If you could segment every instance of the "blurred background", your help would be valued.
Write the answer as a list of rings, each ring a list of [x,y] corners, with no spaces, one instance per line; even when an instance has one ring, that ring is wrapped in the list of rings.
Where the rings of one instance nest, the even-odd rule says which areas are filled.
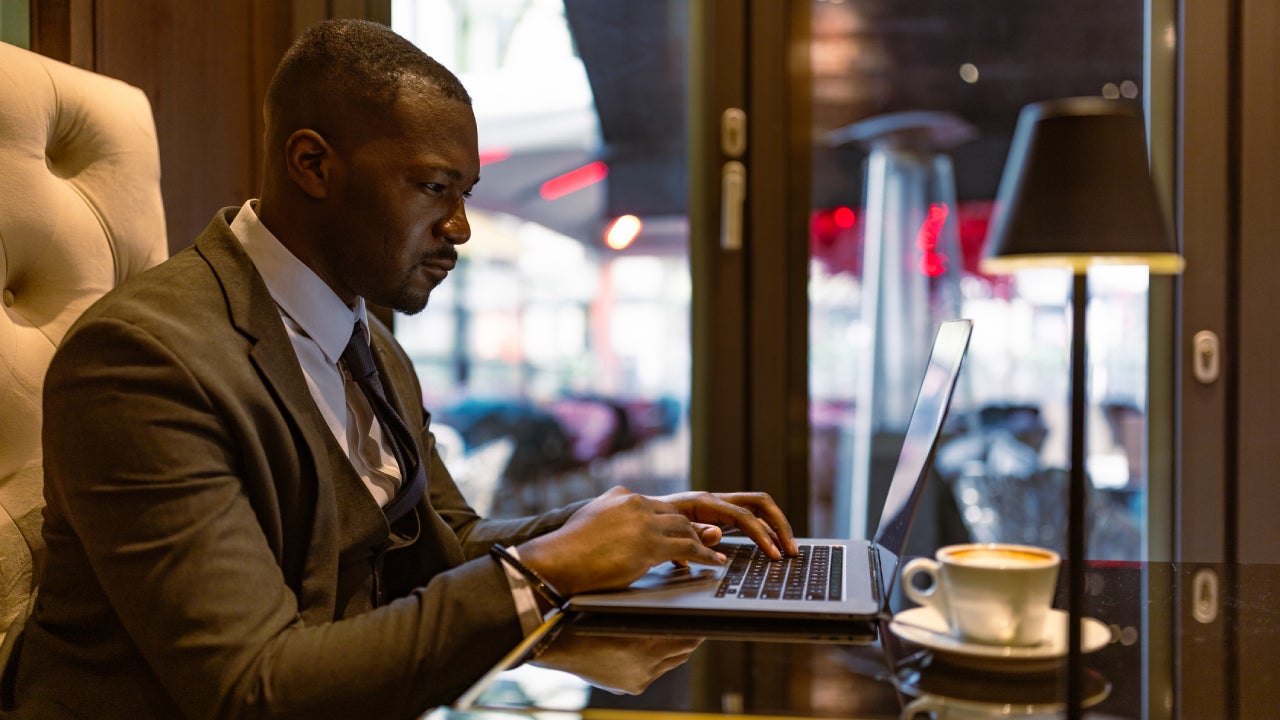
[[[937,323],[952,316],[974,318],[975,334],[935,470],[941,482],[921,520],[923,544],[963,539],[1061,544],[1066,455],[1070,277],[1054,270],[985,277],[977,265],[1017,114],[1025,103],[1077,94],[1143,101],[1145,16],[1143,0],[814,0],[809,6],[807,114],[811,175],[807,236],[780,239],[806,245],[809,533],[865,536],[873,527]],[[420,316],[396,318],[396,333],[413,357],[455,474],[482,508],[501,515],[533,511],[621,484],[643,492],[669,492],[689,487],[692,301],[689,206],[690,8],[680,0],[395,0],[391,25],[457,73],[472,94],[480,132],[483,177],[468,207],[474,240],[461,248],[462,262]],[[1093,272],[1089,313],[1090,430],[1088,468],[1094,491],[1091,557],[1136,560],[1143,551],[1146,473],[1148,278],[1144,268]],[[769,180],[754,177],[751,191],[768,203]]]

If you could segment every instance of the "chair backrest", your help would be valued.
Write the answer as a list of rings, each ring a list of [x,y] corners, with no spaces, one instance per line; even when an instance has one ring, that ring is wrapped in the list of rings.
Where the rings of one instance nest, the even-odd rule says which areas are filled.
[[[160,183],[159,150],[150,104],[142,90],[110,78],[67,65],[6,43],[0,43],[0,394],[0,634],[25,609],[42,560],[41,515],[43,504],[41,434],[41,386],[51,357],[70,325],[90,304],[127,277],[163,260],[168,253]]]

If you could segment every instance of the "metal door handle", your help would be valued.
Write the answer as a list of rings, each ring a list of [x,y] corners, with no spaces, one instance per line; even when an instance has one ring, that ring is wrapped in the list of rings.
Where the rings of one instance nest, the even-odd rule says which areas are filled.
[[[1197,570],[1193,578],[1191,609],[1193,617],[1202,624],[1212,623],[1218,617],[1219,607],[1218,577],[1210,568],[1202,568]]]
[[[1218,335],[1211,330],[1202,330],[1193,336],[1193,357],[1192,364],[1193,374],[1197,381],[1203,384],[1211,384],[1219,378],[1220,372],[1220,344]]]
[[[741,250],[743,242],[743,218],[746,188],[746,169],[742,162],[732,159],[722,166],[722,184],[721,193],[722,205],[720,242],[722,249],[735,251]]]

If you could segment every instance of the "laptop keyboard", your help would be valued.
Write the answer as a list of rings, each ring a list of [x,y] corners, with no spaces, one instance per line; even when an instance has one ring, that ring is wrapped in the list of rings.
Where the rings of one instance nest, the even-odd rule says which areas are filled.
[[[725,544],[715,548],[727,556],[728,568],[716,591],[716,597],[736,596],[745,599],[773,599],[815,601],[838,601],[842,599],[843,580],[842,576],[844,547],[836,546],[801,544],[799,556],[786,556],[781,560],[772,560],[754,544]]]

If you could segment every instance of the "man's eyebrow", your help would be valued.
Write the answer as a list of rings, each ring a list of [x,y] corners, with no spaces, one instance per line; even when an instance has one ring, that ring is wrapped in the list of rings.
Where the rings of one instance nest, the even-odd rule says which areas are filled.
[[[442,172],[447,175],[452,179],[459,182],[462,178],[461,172],[451,166],[439,164],[426,163],[418,167],[420,170],[435,171]]]
[[[417,167],[417,171],[436,171],[443,172],[456,182],[464,182],[464,175],[457,169],[448,165],[428,163],[425,163]],[[479,183],[481,178],[478,174],[471,183],[472,187]]]

